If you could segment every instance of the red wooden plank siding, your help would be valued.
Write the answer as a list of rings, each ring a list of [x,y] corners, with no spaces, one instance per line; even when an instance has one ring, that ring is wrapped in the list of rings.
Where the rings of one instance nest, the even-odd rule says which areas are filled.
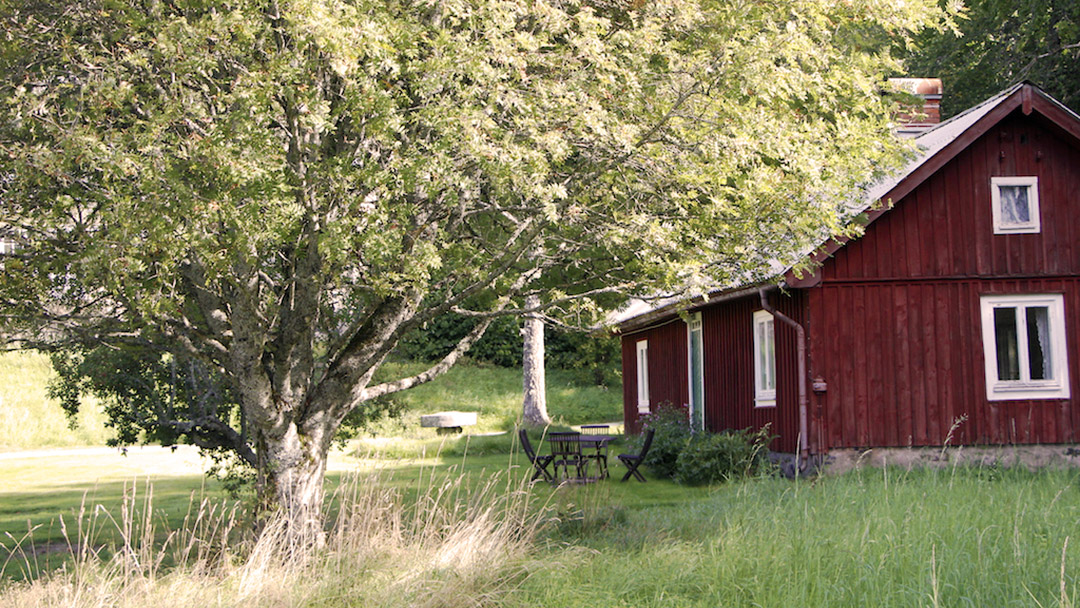
[[[621,336],[621,351],[624,421],[627,432],[637,432],[637,389],[635,339],[635,335]]]
[[[823,448],[944,444],[957,418],[967,417],[950,439],[951,443],[1056,443],[1080,441],[1080,285],[1080,218],[1075,209],[1080,200],[1080,147],[1045,125],[1037,116],[1025,117],[1017,111],[1003,120],[901,200],[890,211],[868,227],[864,236],[838,251],[821,269],[822,284],[806,291],[811,337],[811,374],[827,381],[827,392],[814,395],[816,424],[822,429]],[[1070,399],[989,402],[986,397],[980,304],[982,294],[1064,293]],[[1041,230],[1038,234],[994,235],[991,208],[991,176],[1038,176]]]
[[[759,297],[753,296],[702,310],[705,381],[706,422],[710,430],[717,431],[728,429],[760,428],[769,423],[772,433],[779,436],[772,449],[787,452],[795,451],[798,441],[797,339],[795,330],[778,319],[774,323],[777,387],[777,403],[775,407],[754,407],[753,313],[761,309]],[[769,295],[771,305],[797,322],[804,322],[803,297],[799,291],[789,295],[774,293]]]
[[[984,136],[905,198],[895,202],[894,208],[868,227],[864,236],[838,251],[822,268],[822,281],[895,280],[950,277],[1000,277],[1080,274],[1080,255],[1074,255],[1080,244],[1080,228],[1075,211],[1079,186],[1080,149],[1057,137],[1029,118],[1011,116]],[[1043,232],[1036,234],[994,235],[990,207],[990,176],[1038,175]],[[1024,135],[1026,143],[1014,143],[1016,133]]]
[[[897,310],[881,307],[885,314],[866,314],[863,324],[843,323],[835,328],[838,341],[820,341],[812,349],[813,373],[827,380],[827,393],[816,396],[825,408],[827,448],[851,447],[943,445],[955,421],[964,416],[967,420],[957,428],[949,443],[1056,443],[1080,441],[1075,403],[1080,391],[1080,367],[1077,331],[1068,331],[1070,400],[987,401],[979,297],[988,294],[1065,293],[1066,327],[1080,328],[1080,279],[1027,279],[989,285],[984,281],[946,282],[922,282],[900,287],[882,284],[827,286],[813,292],[822,302],[813,311],[864,298],[868,301],[891,301],[897,291],[907,292],[908,312],[918,311],[918,324],[894,314]],[[866,382],[881,384],[881,390],[867,390]],[[892,332],[894,340],[878,339],[879,334]],[[865,412],[865,420],[854,420]]]
[[[652,411],[664,404],[682,406],[688,403],[687,328],[685,323],[677,319],[664,324],[622,337],[623,387],[624,419],[632,432],[638,432],[636,346],[639,340],[648,340],[648,356],[650,404]]]

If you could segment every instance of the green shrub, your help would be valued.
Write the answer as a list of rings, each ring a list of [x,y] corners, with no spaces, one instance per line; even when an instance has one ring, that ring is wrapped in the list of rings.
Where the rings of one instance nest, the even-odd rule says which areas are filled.
[[[718,433],[699,433],[689,440],[682,451],[677,457],[674,478],[679,483],[693,486],[720,483],[737,478],[753,476],[767,470],[770,465],[767,448],[773,437],[768,434],[768,426],[756,431],[748,429]]]
[[[674,406],[667,402],[657,407],[655,411],[641,417],[642,434],[634,440],[633,447],[640,451],[646,430],[653,429],[655,433],[652,444],[643,464],[657,475],[670,478],[675,476],[679,454],[683,452],[692,435],[686,408]]]

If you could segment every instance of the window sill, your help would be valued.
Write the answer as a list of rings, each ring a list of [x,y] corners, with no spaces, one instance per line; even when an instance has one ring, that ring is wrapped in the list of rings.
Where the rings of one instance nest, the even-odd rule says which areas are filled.
[[[989,388],[987,398],[991,401],[1008,401],[1054,399],[1068,399],[1070,396],[1068,387],[1057,383],[1050,384],[1044,383],[999,383]]]

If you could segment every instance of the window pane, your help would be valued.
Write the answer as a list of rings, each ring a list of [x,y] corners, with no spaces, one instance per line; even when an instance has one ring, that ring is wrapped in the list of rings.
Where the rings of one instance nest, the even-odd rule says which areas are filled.
[[[702,332],[699,328],[690,332],[690,370],[691,376],[690,395],[694,418],[695,429],[704,429],[703,369]]]
[[[997,368],[998,381],[1020,380],[1017,333],[1016,308],[994,308],[994,316],[997,362]]]
[[[1000,185],[1001,217],[1002,225],[1026,224],[1030,222],[1030,214],[1028,196],[1029,186]]]
[[[1030,372],[1032,380],[1047,380],[1052,379],[1052,370],[1049,323],[1049,307],[1026,307],[1027,337]]]
[[[760,389],[765,390],[775,390],[775,363],[774,348],[773,321],[769,319],[758,324],[760,351],[760,362],[759,368],[760,372],[759,385]]]

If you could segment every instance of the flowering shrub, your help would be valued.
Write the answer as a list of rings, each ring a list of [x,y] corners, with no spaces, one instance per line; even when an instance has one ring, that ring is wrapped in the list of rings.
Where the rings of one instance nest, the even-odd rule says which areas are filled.
[[[641,417],[642,433],[631,442],[637,450],[641,449],[646,430],[655,430],[655,435],[649,451],[643,463],[649,470],[663,477],[674,477],[678,456],[685,448],[692,435],[686,408],[673,406],[669,403],[663,403],[654,411]]]

